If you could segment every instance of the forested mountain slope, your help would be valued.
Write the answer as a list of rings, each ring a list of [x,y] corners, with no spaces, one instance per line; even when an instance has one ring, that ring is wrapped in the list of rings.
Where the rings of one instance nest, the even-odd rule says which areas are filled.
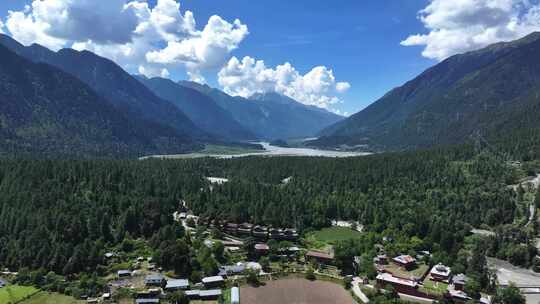
[[[177,84],[171,80],[157,77],[149,79],[143,76],[137,76],[137,79],[154,92],[157,96],[174,104],[181,110],[200,128],[208,133],[214,134],[223,140],[251,140],[256,139],[255,135],[244,127],[233,118],[232,114],[218,105],[208,96],[194,89]]]
[[[58,157],[65,156],[92,157],[138,155],[163,151],[184,151],[194,147],[194,143],[186,138],[179,137],[174,129],[156,125],[129,117],[111,105],[85,84],[73,76],[49,65],[30,62],[0,45],[0,152],[11,156],[36,155]]]
[[[36,44],[26,47],[22,45],[7,35],[0,35],[0,44],[6,46],[14,52],[32,61],[47,63],[75,76],[85,83],[117,108],[135,117],[174,128],[180,134],[185,137],[206,138],[206,134],[195,126],[191,120],[180,110],[171,103],[159,98],[137,80],[112,61],[96,55],[87,51],[80,52],[72,49],[65,49],[55,52]]]
[[[413,80],[398,88],[394,89],[365,109],[347,119],[327,128],[321,132],[323,138],[313,143],[320,146],[344,144],[368,144],[375,148],[386,149],[403,149],[460,143],[478,135],[491,140],[500,140],[504,137],[538,128],[540,96],[540,33],[534,33],[524,38],[510,43],[499,43],[480,50],[451,57],[429,69]]]
[[[344,118],[343,117],[317,107],[304,105],[290,98],[274,93],[262,94],[258,94],[248,99],[240,97],[233,97],[217,89],[191,82],[181,81],[180,85],[193,88],[209,96],[219,105],[224,109],[230,112],[236,120],[245,127],[260,137],[266,139],[279,139],[311,137],[324,128]]]

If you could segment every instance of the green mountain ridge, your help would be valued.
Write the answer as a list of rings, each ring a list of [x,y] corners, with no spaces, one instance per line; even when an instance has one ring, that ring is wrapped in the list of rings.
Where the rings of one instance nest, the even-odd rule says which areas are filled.
[[[365,109],[340,122],[327,128],[320,133],[320,138],[311,144],[318,146],[333,146],[343,144],[353,145],[366,144],[376,149],[387,150],[398,150],[457,144],[479,136],[495,141],[523,129],[539,127],[536,121],[540,116],[539,108],[540,76],[540,61],[536,60],[540,54],[540,33],[534,33],[517,41],[495,44],[480,50],[453,56],[427,70],[402,86],[392,90]]]
[[[39,155],[49,157],[102,157],[135,156],[148,153],[180,151],[188,151],[198,146],[191,139],[181,137],[172,129],[129,117],[110,104],[77,78],[54,67],[45,64],[28,61],[0,45],[0,94],[2,102],[0,104],[0,153],[9,156]]]

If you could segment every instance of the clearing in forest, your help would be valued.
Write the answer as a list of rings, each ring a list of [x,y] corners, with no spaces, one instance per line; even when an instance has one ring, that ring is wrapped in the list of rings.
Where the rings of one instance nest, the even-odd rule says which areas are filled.
[[[362,233],[347,227],[330,227],[328,228],[324,228],[320,230],[313,232],[309,234],[308,238],[312,238],[317,241],[327,243],[333,243],[339,241],[347,240],[352,239],[357,239],[361,237]]]

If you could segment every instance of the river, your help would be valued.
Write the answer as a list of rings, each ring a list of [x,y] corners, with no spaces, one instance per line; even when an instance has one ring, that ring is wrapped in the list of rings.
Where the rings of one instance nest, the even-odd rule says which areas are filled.
[[[300,156],[321,157],[338,158],[362,156],[368,155],[371,153],[361,152],[349,152],[329,150],[324,150],[308,148],[294,148],[274,146],[267,142],[256,142],[264,147],[264,151],[235,154],[214,154],[196,153],[172,155],[154,155],[140,158],[142,159],[153,158],[175,159],[176,158],[195,158],[210,157],[223,159],[227,159],[252,156],[268,156],[272,157],[283,156]]]

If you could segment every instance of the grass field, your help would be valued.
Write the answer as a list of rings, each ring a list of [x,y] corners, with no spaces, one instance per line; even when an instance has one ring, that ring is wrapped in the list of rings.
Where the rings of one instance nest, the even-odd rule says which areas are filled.
[[[424,285],[419,289],[423,291],[431,294],[442,295],[447,291],[448,285],[449,284],[438,282],[433,281],[428,278],[426,278],[423,283]]]
[[[388,271],[389,271],[395,275],[406,278],[415,277],[419,278],[423,276],[423,275],[429,268],[429,266],[424,264],[418,264],[416,269],[411,270],[409,271],[405,270],[391,262],[389,264],[384,266],[384,268]]]
[[[39,293],[20,303],[21,304],[81,304],[86,302],[80,301],[72,297],[56,293],[43,292],[39,292]]]
[[[313,232],[309,234],[308,238],[312,238],[316,241],[326,243],[333,243],[337,241],[352,239],[356,239],[361,236],[361,232],[356,231],[352,229],[344,227],[331,227],[327,228],[324,228],[318,231]]]
[[[13,285],[8,286],[0,289],[0,303],[3,304],[15,303],[39,291],[33,287]]]

